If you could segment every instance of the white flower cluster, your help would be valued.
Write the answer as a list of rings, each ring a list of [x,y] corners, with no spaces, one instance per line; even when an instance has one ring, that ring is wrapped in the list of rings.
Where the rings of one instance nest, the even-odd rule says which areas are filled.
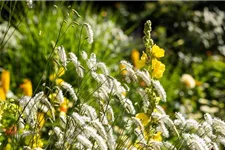
[[[85,57],[86,63],[90,72],[92,78],[100,85],[98,89],[98,90],[95,91],[93,96],[99,99],[100,100],[105,102],[113,100],[112,97],[110,100],[110,97],[114,96],[121,104],[127,111],[128,113],[135,114],[135,110],[131,100],[124,96],[124,95],[127,91],[127,89],[123,86],[122,86],[120,82],[111,76],[109,76],[109,71],[105,64],[102,62],[97,62],[96,57],[96,56],[93,52],[90,56],[90,58],[87,58]],[[82,55],[85,56],[87,56],[83,50]],[[101,73],[96,73],[99,72],[100,69]]]
[[[165,114],[164,110],[159,106],[157,106],[157,111],[152,114],[154,118],[158,119],[159,123],[159,125],[157,128],[158,131],[162,132],[162,135],[167,138],[169,137],[173,137],[174,133],[177,138],[178,141],[180,141],[178,145],[177,143],[175,148],[182,147],[189,147],[190,149],[203,150],[209,150],[213,149],[218,150],[221,143],[224,147],[225,145],[225,122],[217,118],[212,118],[209,114],[205,114],[205,121],[199,122],[195,120],[191,119],[185,119],[183,115],[180,112],[176,113],[176,118],[173,122],[169,117],[169,116]],[[156,145],[161,147],[165,147],[165,143],[164,145],[163,142],[158,142],[160,143],[155,143]],[[172,131],[173,134],[170,134],[169,131]],[[175,145],[170,145],[174,148]]]
[[[74,65],[77,73],[79,77],[84,78],[84,73],[85,69],[89,71],[90,73],[92,78],[100,85],[98,89],[98,90],[95,91],[93,95],[100,100],[106,101],[110,101],[109,97],[114,96],[121,104],[127,111],[128,113],[135,114],[135,110],[131,100],[124,96],[124,95],[127,91],[127,89],[123,86],[122,86],[120,82],[111,76],[109,76],[109,71],[105,63],[101,62],[97,62],[96,55],[93,53],[91,53],[89,58],[85,51],[82,51],[81,54],[83,60],[86,61],[87,68],[85,68],[83,64],[83,67],[75,54],[71,52],[69,53],[70,57],[70,59]],[[76,103],[78,98],[71,85],[64,81],[61,84],[62,88],[66,89],[72,97]],[[62,46],[58,48],[59,57],[64,67],[66,67],[68,62],[64,48]],[[133,78],[136,78],[133,80],[137,80],[136,77],[135,73],[132,68],[132,65],[130,65],[130,70],[133,74]],[[124,63],[128,63],[124,61]],[[101,73],[98,72],[100,71]]]
[[[23,114],[20,119],[20,122],[24,122],[25,119],[27,123],[30,124],[31,127],[36,128],[38,125],[37,116],[38,110],[40,110],[45,113],[47,113],[49,111],[51,112],[52,118],[54,121],[55,119],[54,109],[53,107],[46,97],[45,98],[44,92],[39,92],[33,97],[25,96],[20,99],[19,98],[19,103],[23,110]],[[23,127],[22,125],[21,127]]]
[[[114,136],[112,131],[112,127],[108,124],[103,124],[103,121],[99,118],[97,116],[95,109],[87,104],[83,104],[80,106],[80,110],[81,108],[80,114],[77,112],[73,112],[71,116],[67,116],[65,122],[61,124],[61,128],[59,127],[54,127],[54,131],[57,136],[58,141],[57,139],[56,146],[58,148],[66,148],[65,141],[69,143],[67,144],[73,145],[73,148],[82,149],[96,149],[105,150],[107,149],[114,150],[116,145]]]

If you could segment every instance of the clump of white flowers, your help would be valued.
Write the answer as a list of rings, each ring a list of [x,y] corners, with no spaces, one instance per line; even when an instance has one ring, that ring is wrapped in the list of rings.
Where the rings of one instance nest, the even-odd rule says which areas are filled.
[[[174,143],[173,147],[180,148],[187,148],[199,150],[204,150],[219,149],[222,145],[225,146],[224,139],[225,141],[225,130],[224,132],[225,126],[225,122],[215,117],[214,118],[209,114],[205,114],[204,118],[206,119],[203,121],[197,122],[196,120],[192,119],[186,119],[180,112],[176,113],[176,119],[172,120],[166,115],[164,111],[162,112],[163,109],[159,106],[157,106],[157,112],[153,112],[153,117],[159,120],[160,120],[159,128],[158,129],[162,134],[165,138],[169,138],[176,137],[179,142],[179,144]],[[160,143],[161,147],[164,147],[164,144]]]

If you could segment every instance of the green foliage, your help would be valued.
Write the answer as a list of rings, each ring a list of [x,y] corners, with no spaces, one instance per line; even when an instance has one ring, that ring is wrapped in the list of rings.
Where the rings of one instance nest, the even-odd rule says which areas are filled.
[[[64,49],[78,53],[82,50],[84,50],[89,54],[95,52],[99,53],[99,58],[105,61],[107,65],[111,66],[111,68],[115,68],[114,64],[119,62],[123,56],[127,55],[127,50],[131,46],[129,37],[115,24],[116,20],[109,20],[108,17],[107,11],[96,12],[91,8],[92,4],[90,3],[83,2],[79,4],[77,3],[67,6],[59,2],[54,4],[47,2],[35,2],[33,8],[31,9],[27,7],[25,2],[18,2],[23,9],[20,11],[18,7],[14,12],[18,11],[18,15],[16,19],[12,21],[17,31],[23,37],[15,39],[17,43],[16,49],[12,47],[7,48],[7,50],[1,51],[1,60],[0,67],[6,68],[4,64],[8,64],[8,68],[10,68],[12,72],[12,79],[18,84],[24,78],[34,79],[32,81],[35,86],[38,85],[40,79],[47,80],[49,74],[45,67],[50,56],[55,44],[67,43]],[[86,40],[87,36],[83,23],[89,23],[95,32],[94,37],[94,43],[90,46]],[[37,70],[43,70],[38,73]],[[7,63],[10,62],[11,66]]]

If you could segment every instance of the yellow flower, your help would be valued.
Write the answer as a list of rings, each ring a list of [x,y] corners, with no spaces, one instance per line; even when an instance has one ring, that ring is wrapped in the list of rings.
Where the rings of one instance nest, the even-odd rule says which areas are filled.
[[[60,77],[65,74],[65,69],[62,67],[60,67],[57,73],[51,74],[49,77],[50,80],[52,81],[56,79],[58,77]]]
[[[156,59],[153,59],[152,62],[152,71],[153,69],[152,74],[153,77],[158,79],[162,77],[165,70],[165,65]]]
[[[44,113],[42,112],[38,112],[37,115],[38,125],[41,129],[42,128],[45,122]]]
[[[0,100],[5,100],[6,99],[6,95],[3,88],[1,86],[0,89]]]
[[[39,148],[43,147],[44,144],[43,143],[41,139],[39,134],[34,135],[26,136],[25,143],[27,145],[31,147],[32,148]]]
[[[137,113],[135,117],[139,119],[144,127],[145,126],[149,123],[150,120],[148,116],[144,113],[138,113],[138,115]]]
[[[3,70],[2,73],[1,77],[2,87],[5,93],[7,93],[10,87],[10,72],[6,70]]]
[[[157,58],[165,57],[164,56],[164,50],[155,44],[154,46],[153,44],[152,51],[152,55]]]
[[[148,61],[148,57],[146,53],[144,51],[141,57],[141,60],[138,61],[136,65],[136,68],[140,69],[141,68],[145,66],[146,64],[147,59]]]
[[[147,54],[144,52],[143,53],[141,57],[141,61],[142,60],[146,62],[148,58]]]
[[[23,82],[24,83],[20,85],[20,88],[24,89],[23,90],[24,95],[31,96],[32,96],[33,92],[32,94],[32,84],[30,80],[28,79],[24,79]]]
[[[60,78],[56,79],[55,83],[56,81],[56,85],[62,85],[60,84],[64,82],[64,80]]]
[[[138,149],[139,150],[140,150],[144,149],[144,145],[141,143],[139,142],[141,141],[136,140],[134,144],[134,147]]]
[[[138,63],[140,55],[139,51],[135,49],[133,49],[131,55],[131,59],[132,61],[134,66],[136,67]]]
[[[59,111],[62,112],[67,113],[67,112],[69,105],[70,101],[68,99],[64,97],[64,100],[60,105]]]
[[[153,135],[153,139],[156,141],[160,141],[158,142],[162,141],[162,139],[161,132],[157,132],[157,133]]]

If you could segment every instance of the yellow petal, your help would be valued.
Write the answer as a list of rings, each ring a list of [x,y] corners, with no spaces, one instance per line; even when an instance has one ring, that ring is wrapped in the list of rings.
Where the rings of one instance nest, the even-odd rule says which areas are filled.
[[[121,72],[122,75],[126,75],[127,73],[127,71],[125,65],[121,64],[120,63],[120,67],[119,65]]]
[[[65,69],[62,67],[60,67],[57,73],[51,74],[49,77],[50,80],[52,81],[56,79],[58,77],[60,77],[65,74]]]
[[[62,67],[60,67],[58,73],[58,77],[60,77],[65,74],[65,69]]]
[[[58,79],[56,79],[56,85],[61,85],[62,82],[63,84],[64,80],[60,78]]]
[[[145,52],[141,52],[143,53],[141,57],[141,60],[147,61],[148,57],[146,53]]]
[[[156,59],[153,59],[152,62],[152,71],[153,69],[152,73],[152,77],[157,78],[158,79],[162,77],[165,70],[165,65]]]
[[[5,93],[7,93],[10,87],[10,72],[6,70],[3,70],[2,73],[1,77],[2,87]]]
[[[134,49],[133,48],[131,55],[131,59],[135,67],[136,67],[139,60],[140,54],[138,50]]]
[[[164,50],[155,44],[154,46],[153,44],[152,51],[152,55],[157,58],[165,57],[164,56]]]
[[[24,79],[23,84],[20,85],[20,88],[24,90],[23,91],[24,95],[31,96],[32,96],[33,92],[32,94],[32,84],[30,80],[28,79]]]
[[[144,60],[139,60],[136,65],[135,67],[138,69],[140,69],[146,65],[146,61]]]
[[[137,118],[141,121],[143,126],[146,126],[149,122],[150,120],[148,116],[144,113],[138,113],[137,115],[136,113],[136,118]]]
[[[0,101],[3,100],[5,100],[6,99],[6,95],[2,87],[0,87]]]
[[[161,132],[157,132],[157,133],[153,135],[153,139],[156,141],[162,141],[162,139]]]
[[[40,112],[38,112],[37,115],[38,124],[40,128],[42,128],[45,122],[44,113]]]

